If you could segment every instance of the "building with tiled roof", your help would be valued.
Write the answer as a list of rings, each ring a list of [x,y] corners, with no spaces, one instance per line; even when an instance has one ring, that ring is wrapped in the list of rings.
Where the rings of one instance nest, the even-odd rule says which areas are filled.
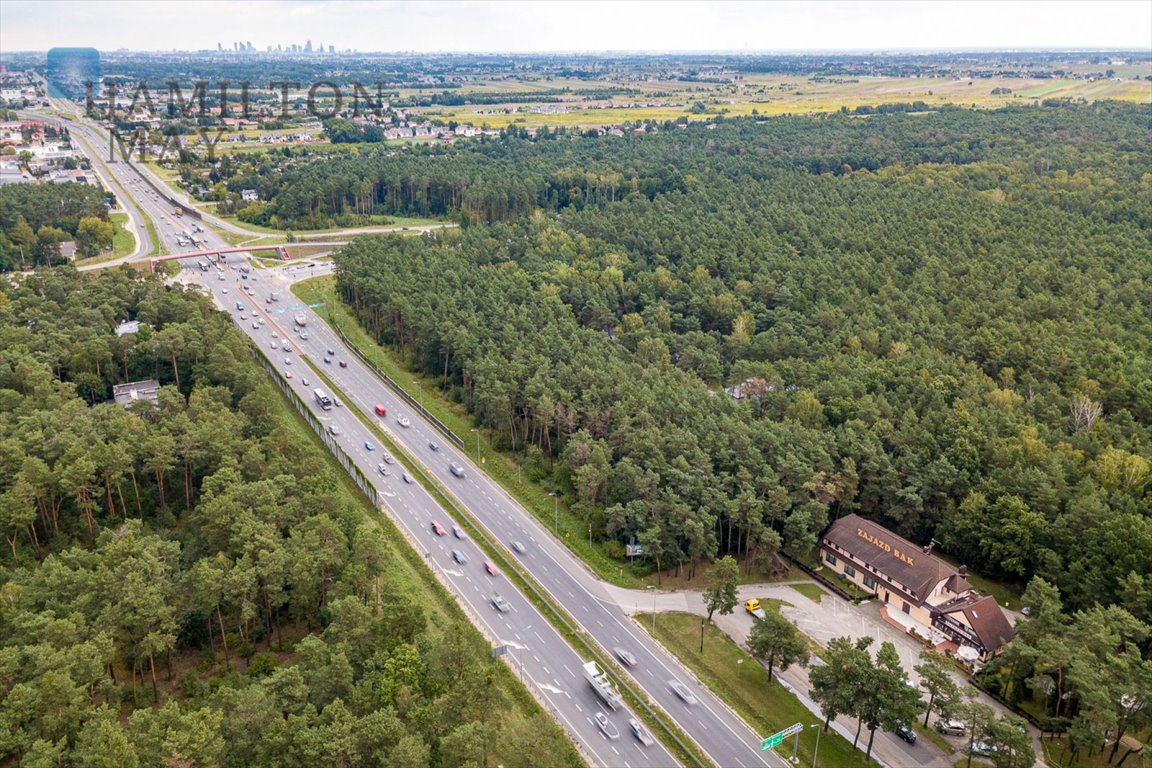
[[[941,635],[959,648],[970,647],[981,660],[987,660],[1014,637],[1014,629],[993,597],[979,595],[967,580],[965,566],[956,567],[931,554],[932,545],[918,546],[870,520],[852,514],[835,521],[823,536],[820,545],[823,565],[884,601],[887,614],[894,622],[923,637],[930,638]]]

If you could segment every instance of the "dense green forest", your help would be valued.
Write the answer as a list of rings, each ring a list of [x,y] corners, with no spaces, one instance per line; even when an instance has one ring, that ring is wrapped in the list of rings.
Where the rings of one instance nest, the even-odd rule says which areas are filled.
[[[50,266],[61,263],[60,242],[76,240],[78,256],[92,256],[112,246],[113,226],[109,220],[105,192],[99,188],[77,183],[59,184],[11,184],[0,186],[0,272],[17,270],[23,267]]]
[[[378,340],[399,350],[524,457],[537,475],[565,490],[612,551],[636,536],[652,566],[689,565],[723,552],[760,559],[779,548],[802,559],[811,553],[819,533],[837,515],[856,510],[921,543],[936,538],[943,550],[986,574],[1022,584],[1036,574],[1056,585],[1071,608],[1120,602],[1141,620],[1152,618],[1152,250],[1152,158],[1147,107],[1100,104],[979,111],[740,120],[626,137],[561,135],[530,144],[519,136],[452,149],[301,166],[270,206],[285,216],[324,217],[346,205],[422,214],[457,212],[467,227],[432,237],[359,239],[337,255],[341,293]],[[739,401],[723,390],[739,385]]]
[[[21,277],[0,287],[0,521],[5,541],[0,556],[0,763],[27,766],[412,766],[484,766],[489,756],[508,766],[571,765],[580,762],[554,723],[538,710],[430,578],[395,534],[370,516],[306,428],[289,414],[245,338],[204,297],[125,270],[85,278],[69,268]],[[163,385],[156,403],[141,399],[128,410],[106,401],[114,383],[156,377]],[[140,333],[116,337],[112,328],[127,318],[142,321]]]

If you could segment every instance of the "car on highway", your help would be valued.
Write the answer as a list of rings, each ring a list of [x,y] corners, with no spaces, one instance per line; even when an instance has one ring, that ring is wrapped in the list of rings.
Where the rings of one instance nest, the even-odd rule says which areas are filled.
[[[465,539],[465,534],[462,528],[457,525],[453,525],[452,528],[454,536],[459,539]]]
[[[266,298],[266,302],[267,304],[271,304],[272,302],[271,298]]]
[[[905,724],[899,724],[894,733],[900,738],[909,744],[915,745],[917,740],[917,735],[912,728]]]
[[[693,705],[697,703],[697,700],[688,687],[677,679],[673,678],[668,681],[668,683],[673,692],[687,705]]]
[[[459,550],[452,550],[452,559],[458,564],[467,564],[467,558],[464,553]]]
[[[643,727],[636,718],[629,718],[629,726],[633,734],[645,747],[650,746],[655,743],[654,740]]]
[[[285,364],[287,365],[291,365],[292,363],[292,361],[290,357],[285,357]]]
[[[370,452],[375,450],[374,445],[369,441],[365,441],[364,446],[366,450]]]
[[[374,407],[374,412],[379,416],[386,416],[387,411],[384,405],[378,403]]]
[[[339,367],[343,368],[347,368],[347,362],[343,360],[342,360],[340,361],[339,362]]]
[[[239,314],[239,319],[242,320],[247,320],[247,317],[245,313],[241,312],[240,316]]]
[[[405,416],[397,416],[397,423],[402,427],[407,428],[411,426],[411,422],[409,418]]]
[[[308,334],[305,332],[300,332],[299,336],[301,340],[308,340]]]
[[[336,407],[343,407],[343,404],[341,400],[337,397],[333,396],[333,401]]]
[[[455,462],[451,462],[449,466],[451,473],[455,476],[460,478],[464,477],[464,468],[459,464]]]
[[[636,666],[637,662],[636,657],[630,652],[620,647],[613,648],[613,652],[620,661],[628,666]]]
[[[402,478],[406,484],[413,484],[414,482],[413,478],[406,472],[402,472]]]
[[[322,359],[324,363],[329,364],[331,363],[331,358],[326,356]]]
[[[273,338],[277,338],[278,340],[279,336],[278,333],[274,330],[273,330],[271,334]]]
[[[526,553],[526,549],[523,543],[517,540],[511,542],[512,549],[519,554],[522,554]]]
[[[286,370],[284,375],[286,379],[292,379],[293,377],[292,372],[288,370]]]
[[[499,575],[499,571],[496,567],[490,560],[486,560],[484,563],[485,570],[489,575],[494,577]]]
[[[382,463],[378,465],[378,472],[383,476],[390,476],[391,472],[385,464]]]
[[[439,447],[438,443],[434,441],[430,441],[428,445],[430,449],[434,452],[439,451]]]
[[[259,323],[254,321],[252,324],[252,328],[255,329],[259,329],[260,326]]]
[[[302,377],[301,382],[302,380],[302,385],[306,387],[309,386],[309,381],[307,377]]]
[[[394,457],[388,452],[386,451],[382,453],[382,457],[383,461],[389,464],[393,464],[395,461]]]
[[[221,289],[221,293],[224,294],[228,294],[229,292],[227,288],[225,287]]]
[[[501,612],[507,612],[511,611],[511,606],[499,593],[495,593],[491,599],[492,604]]]
[[[439,536],[444,536],[446,532],[443,526],[437,521],[431,521],[431,528],[434,533]]]
[[[609,740],[614,740],[619,738],[619,732],[603,712],[597,712],[595,716],[596,723],[600,729]]]
[[[335,424],[330,424],[328,428],[328,432],[333,436],[338,436],[341,432],[339,426]]]
[[[332,356],[336,354],[334,350],[330,348],[326,350],[327,355]]]

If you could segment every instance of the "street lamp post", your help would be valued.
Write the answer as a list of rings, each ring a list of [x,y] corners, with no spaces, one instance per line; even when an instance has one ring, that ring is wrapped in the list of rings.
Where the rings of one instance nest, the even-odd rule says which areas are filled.
[[[653,595],[652,624],[652,633],[655,637],[656,625],[656,591],[655,593],[656,586],[650,585],[645,588],[651,590]]]
[[[818,724],[809,725],[809,728],[817,728],[817,736],[816,745],[813,757],[812,768],[816,768],[818,751],[819,747],[821,732],[821,726],[818,722]]]
[[[554,492],[550,492],[549,496],[553,497],[554,501],[554,535],[558,536],[558,495]]]
[[[476,461],[479,466],[480,460],[480,438],[479,434],[478,429],[471,429],[472,432],[476,434]]]

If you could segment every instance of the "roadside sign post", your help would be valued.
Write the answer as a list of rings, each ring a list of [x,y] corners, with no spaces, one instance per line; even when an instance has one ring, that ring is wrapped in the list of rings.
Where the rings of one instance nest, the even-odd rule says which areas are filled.
[[[795,762],[795,757],[798,746],[798,736],[804,729],[803,724],[797,723],[769,736],[765,737],[761,742],[761,751],[764,752],[781,745],[787,736],[794,736],[793,755],[793,762]]]

